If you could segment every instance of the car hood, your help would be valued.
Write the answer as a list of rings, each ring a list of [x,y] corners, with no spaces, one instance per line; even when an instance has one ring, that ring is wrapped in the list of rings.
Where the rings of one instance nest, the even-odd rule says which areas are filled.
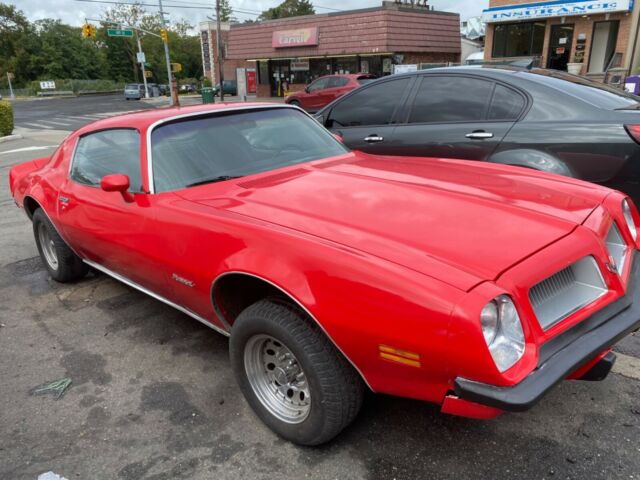
[[[316,162],[238,180],[230,199],[212,195],[215,185],[187,190],[185,196],[193,201],[269,222],[337,243],[398,264],[436,278],[467,291],[484,280],[494,280],[508,268],[568,234],[590,214],[609,193],[607,189],[577,181],[518,168],[464,161],[371,156],[359,153],[353,153],[327,161]]]

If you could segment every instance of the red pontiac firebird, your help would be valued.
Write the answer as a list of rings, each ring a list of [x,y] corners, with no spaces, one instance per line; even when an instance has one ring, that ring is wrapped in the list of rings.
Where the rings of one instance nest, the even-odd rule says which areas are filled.
[[[242,391],[259,417],[278,434],[299,444],[314,445],[330,440],[355,418],[365,389],[437,403],[445,413],[481,418],[528,409],[562,379],[600,380],[608,374],[615,358],[609,347],[640,326],[640,265],[636,207],[622,193],[576,180],[518,168],[464,161],[373,156],[350,151],[302,110],[288,105],[222,104],[134,113],[99,121],[70,134],[52,156],[16,165],[10,171],[10,191],[31,220],[38,250],[50,275],[60,282],[78,281],[91,266],[184,312],[229,337],[231,363]]]

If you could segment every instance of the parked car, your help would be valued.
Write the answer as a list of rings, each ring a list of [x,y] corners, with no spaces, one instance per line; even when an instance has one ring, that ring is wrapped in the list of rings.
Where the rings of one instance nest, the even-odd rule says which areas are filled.
[[[133,84],[125,84],[124,95],[126,100],[132,100],[130,99],[139,100],[145,97],[145,90],[143,84],[131,83]]]
[[[168,95],[170,94],[170,90],[169,85],[165,84],[159,84],[158,86],[160,95],[164,95],[162,96]]]
[[[237,82],[234,80],[223,80],[224,92],[225,95],[237,95]],[[217,84],[213,89],[214,95],[216,96],[220,96],[220,84]]]
[[[192,84],[183,84],[179,86],[179,92],[186,93],[192,93],[196,92],[196,86]]]
[[[311,112],[319,110],[336,99],[366,83],[370,82],[376,78],[374,75],[366,74],[337,74],[320,77],[306,86],[304,90],[292,93],[285,98],[285,103],[297,106]]]
[[[69,135],[53,155],[12,166],[8,182],[15,201],[31,219],[37,248],[52,279],[62,282],[79,281],[90,266],[150,295],[230,337],[231,365],[244,396],[260,418],[280,436],[301,444],[313,445],[328,441],[353,420],[359,410],[364,389],[438,403],[445,413],[489,419],[505,411],[527,410],[563,378],[594,380],[605,378],[615,358],[609,347],[640,326],[640,265],[636,206],[622,194],[604,187],[541,172],[479,162],[401,157],[395,159],[350,151],[303,111],[283,104],[240,103],[151,110],[97,121]]]
[[[609,185],[623,190],[636,198],[640,197],[640,97],[564,72],[535,68],[530,70],[517,68],[454,67],[436,69],[386,77],[344,96],[316,114],[316,118],[333,132],[342,136],[347,147],[371,153],[404,156],[427,156],[488,161],[555,173]]]

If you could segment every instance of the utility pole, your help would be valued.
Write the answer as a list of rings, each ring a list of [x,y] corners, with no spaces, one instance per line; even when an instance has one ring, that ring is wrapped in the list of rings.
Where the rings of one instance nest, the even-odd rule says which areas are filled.
[[[138,49],[138,59],[142,73],[142,75],[145,91],[145,98],[147,99],[149,98],[149,94],[147,82],[145,72],[144,58],[144,54],[141,47],[141,43],[137,29],[135,32]]]
[[[223,62],[224,64],[223,56],[224,50],[221,44],[221,35],[220,31],[221,27],[220,12],[221,9],[220,4],[220,0],[216,0],[216,39],[218,54],[218,68],[219,74],[220,96],[220,102],[224,101],[224,90],[223,85],[224,79]]]
[[[168,41],[163,39],[166,63],[167,65],[167,70],[168,80],[170,91],[170,105],[175,106],[179,106],[178,98],[176,88],[172,74],[171,69],[170,58],[169,54]],[[162,25],[163,30],[166,27],[164,14],[162,4],[162,0],[158,0],[159,2],[159,8]]]
[[[10,98],[12,99],[16,98],[15,97],[12,86],[11,79],[12,79],[14,74],[9,72],[7,72],[7,77],[10,93]]]

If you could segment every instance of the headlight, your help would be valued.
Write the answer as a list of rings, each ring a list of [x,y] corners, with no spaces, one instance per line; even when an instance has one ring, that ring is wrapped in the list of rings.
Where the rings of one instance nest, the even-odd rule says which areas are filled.
[[[625,220],[630,233],[635,242],[637,238],[637,231],[629,203],[626,198],[622,203],[622,207]]]
[[[506,295],[500,295],[490,302],[482,309],[480,317],[483,334],[490,352],[499,371],[504,372],[512,366],[523,356],[525,348],[524,334],[519,316],[514,304],[510,297]]]

